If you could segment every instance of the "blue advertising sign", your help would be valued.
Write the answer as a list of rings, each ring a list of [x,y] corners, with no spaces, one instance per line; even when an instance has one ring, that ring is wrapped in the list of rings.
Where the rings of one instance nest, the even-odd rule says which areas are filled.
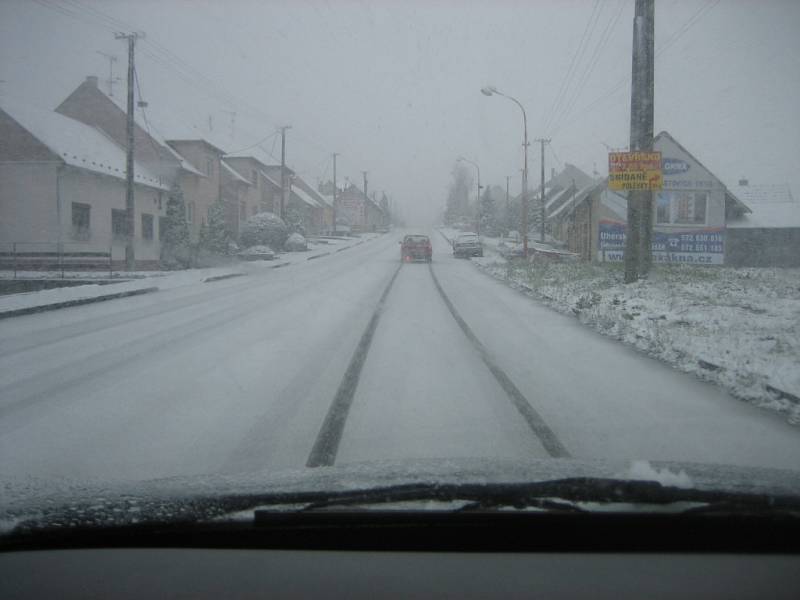
[[[690,164],[683,160],[672,158],[662,158],[662,172],[664,176],[687,173],[690,169]]]
[[[705,228],[703,229],[674,230],[666,231],[656,229],[653,233],[652,245],[653,261],[657,263],[677,263],[707,265],[720,265],[724,263],[724,243],[725,233],[724,228]],[[623,260],[626,235],[626,223],[609,220],[601,220],[599,224],[599,260],[610,262],[619,262]]]

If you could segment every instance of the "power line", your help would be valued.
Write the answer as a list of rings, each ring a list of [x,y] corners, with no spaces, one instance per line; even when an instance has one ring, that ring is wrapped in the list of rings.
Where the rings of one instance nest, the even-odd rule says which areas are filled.
[[[655,58],[660,57],[666,50],[672,46],[692,27],[703,17],[721,1],[719,0],[709,0],[711,1],[699,9],[661,44],[655,51]],[[620,91],[622,87],[629,84],[631,80],[630,73],[620,79],[610,88],[605,92],[576,113],[572,115],[575,118],[592,111]],[[552,131],[553,134],[557,133],[560,127]]]
[[[232,151],[228,152],[228,154],[235,154],[243,152],[249,150],[258,146],[259,147],[270,139],[273,138],[277,139],[276,137],[279,131],[272,131],[274,132],[260,140],[246,147]]]
[[[547,146],[550,150],[554,158],[559,166],[559,169],[563,169],[564,166],[562,162],[556,153],[552,143],[548,143]]]
[[[563,78],[555,99],[552,106],[548,112],[543,125],[543,129],[545,129],[559,105],[570,84],[576,67],[582,58],[585,49],[585,45],[591,37],[590,28],[592,31],[596,24],[599,13],[600,0],[595,0],[592,11],[586,24],[578,44],[570,62],[567,72]]]
[[[594,71],[605,47],[619,20],[625,6],[626,0],[620,0],[616,14],[608,21],[597,43],[589,61],[586,65],[581,75],[577,86],[573,91],[572,95],[562,106],[560,113],[550,122],[550,129],[555,130],[572,109],[580,96],[590,76]]]

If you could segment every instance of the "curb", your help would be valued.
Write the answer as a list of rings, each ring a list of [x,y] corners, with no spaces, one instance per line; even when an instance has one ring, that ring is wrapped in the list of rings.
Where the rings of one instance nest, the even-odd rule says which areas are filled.
[[[292,263],[289,262],[282,262],[284,263],[280,263],[273,265],[272,265],[268,268],[272,269],[275,269],[288,266]]]
[[[313,260],[322,257],[327,256],[331,254],[330,252],[325,252],[325,253],[314,255],[307,258],[308,261]]]
[[[156,292],[160,288],[154,287],[144,288],[100,296],[72,300],[55,303],[0,312],[0,319],[26,315],[53,310],[95,303],[115,299],[122,298]]]
[[[213,282],[232,278],[244,276],[244,273],[231,273],[227,274],[204,278],[202,282],[205,283]]]

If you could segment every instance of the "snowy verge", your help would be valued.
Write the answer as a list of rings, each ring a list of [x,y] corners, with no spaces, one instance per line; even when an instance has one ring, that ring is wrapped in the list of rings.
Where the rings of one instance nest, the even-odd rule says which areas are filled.
[[[473,264],[484,272],[562,313],[571,315],[595,330],[632,346],[679,369],[723,386],[735,397],[763,408],[780,412],[791,424],[800,425],[800,269],[675,266],[659,265],[647,279],[625,285],[621,266],[571,262],[506,260],[495,251],[497,240],[485,239],[486,257],[472,259]]]
[[[132,280],[103,285],[91,284],[6,295],[0,298],[0,318],[33,313],[144,293],[142,290],[154,291],[153,284],[157,281],[158,289],[162,290],[237,277],[265,269],[283,267],[306,262],[308,257],[303,253],[283,253],[277,256],[282,262],[266,261],[245,262],[233,261],[228,266],[172,271],[144,271],[118,274]],[[368,234],[361,238],[340,238],[332,242],[325,242],[324,247],[346,249],[376,238],[377,234]],[[59,279],[61,274],[53,272],[20,272],[18,279],[45,278]],[[66,273],[66,278],[80,277],[88,279],[99,278],[108,279],[108,272]],[[1,272],[0,277],[10,278],[11,272]],[[315,240],[310,240],[308,248],[314,248]]]
[[[77,297],[72,299],[55,302],[40,304],[33,304],[29,306],[5,310],[0,310],[0,319],[32,314],[45,311],[77,306],[114,299],[122,298],[156,292],[160,288],[154,287],[145,287],[111,293],[101,293],[97,295],[92,295],[93,290],[84,291]],[[99,286],[90,285],[92,286],[78,286],[83,287],[94,288]]]

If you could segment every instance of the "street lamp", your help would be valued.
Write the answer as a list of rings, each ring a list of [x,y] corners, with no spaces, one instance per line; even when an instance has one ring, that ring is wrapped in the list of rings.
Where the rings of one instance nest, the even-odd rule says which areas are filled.
[[[476,227],[476,233],[480,234],[481,205],[480,190],[481,190],[480,179],[480,169],[478,164],[460,155],[457,159],[458,162],[466,162],[470,164],[476,168],[477,172],[477,197],[478,217]]]
[[[528,255],[528,153],[528,145],[527,118],[526,112],[522,104],[516,99],[499,91],[493,86],[486,86],[481,89],[481,93],[487,96],[498,95],[506,98],[512,101],[518,105],[522,112],[524,129],[524,166],[522,180],[522,218],[523,240],[523,252],[526,259]],[[542,225],[544,229],[544,222]]]

